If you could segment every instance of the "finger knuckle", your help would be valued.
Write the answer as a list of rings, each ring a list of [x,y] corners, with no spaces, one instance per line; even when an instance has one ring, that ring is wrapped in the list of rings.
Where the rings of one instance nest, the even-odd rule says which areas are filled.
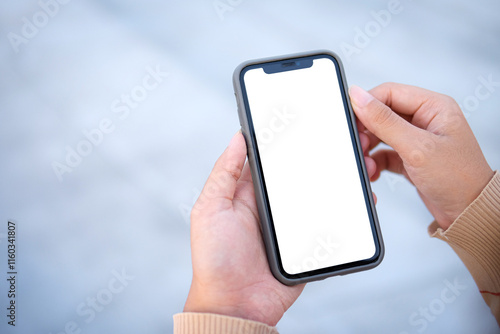
[[[396,115],[390,110],[386,106],[382,106],[378,105],[376,111],[372,114],[373,120],[373,122],[377,124],[383,128],[392,127],[398,120]]]

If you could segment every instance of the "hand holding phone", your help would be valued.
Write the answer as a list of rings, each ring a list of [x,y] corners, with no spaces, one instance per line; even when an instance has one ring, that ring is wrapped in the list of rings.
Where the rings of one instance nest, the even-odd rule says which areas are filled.
[[[202,191],[191,212],[191,251],[193,270],[193,276],[190,290],[183,312],[210,313],[232,316],[262,322],[274,327],[285,312],[299,296],[305,285],[287,286],[276,280],[270,271],[264,247],[258,219],[258,213],[249,166],[245,164],[247,152],[244,137],[239,131],[233,138],[224,152],[217,161]]]
[[[299,295],[305,285],[286,286],[277,281],[271,274],[260,232],[257,208],[249,165],[245,163],[246,147],[242,135],[237,133],[214,167],[198,200],[193,208],[191,218],[191,245],[193,265],[193,280],[184,311],[225,315],[258,321],[274,326]],[[465,167],[475,182],[471,193],[476,191],[477,186],[487,182],[493,173],[484,158],[478,145],[457,104],[446,96],[419,88],[400,84],[386,83],[371,90],[371,95],[359,89],[351,90],[357,113],[370,132],[395,147],[395,151],[381,149],[372,156],[376,163],[367,165],[370,177],[376,180],[383,169],[406,174],[413,172],[411,177],[426,203],[431,203],[436,212],[432,212],[438,219],[440,210],[446,209],[449,199],[462,202],[464,189],[459,180]],[[401,122],[396,126],[380,121],[390,114],[392,118],[402,114],[413,117],[427,116],[431,118],[425,131],[417,131],[411,121],[406,124]],[[418,161],[422,169],[407,171],[403,169],[402,161],[416,156],[409,148],[421,150]],[[376,137],[368,139],[365,134],[359,133],[365,152],[379,142]],[[429,141],[437,139],[431,131],[441,130],[441,140],[445,134],[448,139],[433,142],[434,146],[428,146]],[[440,154],[436,157],[436,152],[458,152],[471,152],[475,159],[470,159],[470,155]],[[188,324],[200,318],[188,316],[177,319]],[[442,166],[458,165],[464,166],[453,174],[453,170]],[[414,136],[407,138],[408,132],[419,132]],[[260,324],[242,322],[246,327]],[[444,230],[447,226],[444,221],[438,220]],[[418,182],[420,176],[425,176],[426,182]],[[231,318],[231,324],[239,320]],[[437,199],[445,202],[437,203]],[[443,192],[449,195],[443,197]]]

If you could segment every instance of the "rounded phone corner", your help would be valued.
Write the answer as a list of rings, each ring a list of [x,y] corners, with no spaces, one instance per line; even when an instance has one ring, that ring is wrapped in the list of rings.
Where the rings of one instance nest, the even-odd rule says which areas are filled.
[[[383,260],[385,256],[385,247],[382,239],[380,235],[379,239],[379,245],[378,254],[377,254],[374,256],[373,267],[374,268],[380,265]]]
[[[284,274],[279,268],[275,267],[271,267],[271,270],[274,277],[280,282],[285,285],[290,286],[299,285],[297,284],[304,283],[299,279],[293,279],[286,277],[289,275],[288,273]]]

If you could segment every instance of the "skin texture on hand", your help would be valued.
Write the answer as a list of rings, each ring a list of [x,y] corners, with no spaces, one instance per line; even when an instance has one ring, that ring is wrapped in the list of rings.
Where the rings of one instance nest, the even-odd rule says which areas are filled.
[[[193,278],[189,294],[183,312],[206,312],[238,317],[262,322],[274,326],[302,292],[304,285],[289,287],[276,280],[270,271],[261,235],[253,186],[249,166],[245,165],[246,155],[246,145],[242,135],[239,131],[233,138],[225,151],[217,161],[191,213],[191,241],[193,272]]]
[[[494,174],[486,161],[474,135],[457,103],[451,97],[416,87],[393,83],[386,83],[373,88],[369,93],[354,85],[349,92],[354,111],[358,119],[363,124],[357,130],[364,132],[369,139],[369,152],[381,142],[391,146],[394,150],[378,150],[370,156],[376,163],[376,171],[371,178],[372,182],[379,178],[381,171],[386,170],[404,175],[416,188],[423,201],[440,226],[446,230],[460,214],[482,191]]]

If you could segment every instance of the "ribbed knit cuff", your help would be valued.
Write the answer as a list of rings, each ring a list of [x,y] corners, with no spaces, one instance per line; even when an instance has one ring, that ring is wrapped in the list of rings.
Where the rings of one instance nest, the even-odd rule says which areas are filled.
[[[221,334],[225,333],[238,334],[278,334],[278,332],[275,328],[259,322],[233,317],[207,313],[195,313],[187,312],[174,315],[174,334]]]
[[[497,170],[493,177],[481,193],[461,214],[446,231],[443,231],[435,221],[430,225],[428,230],[430,235],[438,238],[446,242],[454,249],[471,273],[475,280],[480,290],[486,289],[496,292],[500,292],[500,174]]]

